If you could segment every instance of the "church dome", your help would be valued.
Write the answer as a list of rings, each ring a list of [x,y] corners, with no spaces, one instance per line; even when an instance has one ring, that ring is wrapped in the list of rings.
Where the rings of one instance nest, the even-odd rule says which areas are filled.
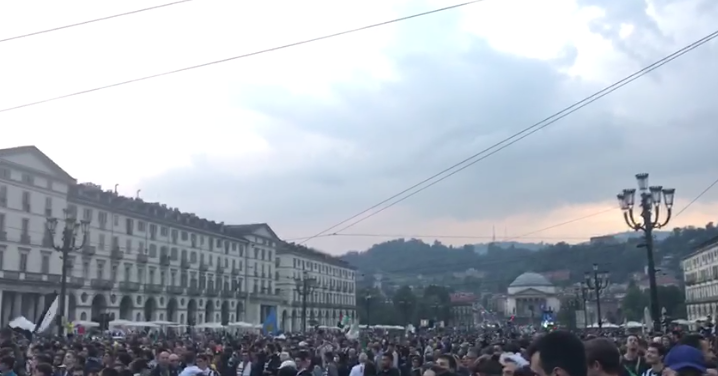
[[[540,274],[532,272],[527,272],[518,276],[508,287],[527,287],[550,286],[554,285],[550,282],[549,282],[547,278]]]

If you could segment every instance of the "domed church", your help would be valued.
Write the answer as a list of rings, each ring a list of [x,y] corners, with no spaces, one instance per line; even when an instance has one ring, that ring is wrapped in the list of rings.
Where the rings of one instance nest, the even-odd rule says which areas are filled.
[[[560,301],[556,293],[556,288],[547,278],[540,274],[532,272],[527,272],[518,276],[508,287],[505,309],[505,314],[509,316],[514,316],[516,321],[520,323],[540,323],[543,310],[552,310],[557,313],[560,309]]]

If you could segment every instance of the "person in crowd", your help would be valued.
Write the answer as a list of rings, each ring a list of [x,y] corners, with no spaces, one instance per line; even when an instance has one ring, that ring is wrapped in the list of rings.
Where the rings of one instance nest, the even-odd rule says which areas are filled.
[[[555,331],[547,334],[536,339],[527,350],[527,354],[530,360],[530,368],[538,376],[587,376],[587,365],[584,345],[578,337],[571,333],[563,331]]]
[[[585,344],[585,349],[587,365],[587,376],[618,376],[623,372],[623,368],[621,364],[621,355],[619,350],[613,342],[606,338],[597,338],[589,340]]]
[[[387,352],[382,353],[381,365],[379,370],[377,374],[379,376],[400,376],[400,373],[398,369],[394,367],[394,360],[392,352]]]
[[[707,371],[704,354],[698,349],[688,345],[677,345],[671,349],[665,357],[664,362],[665,369],[662,374],[664,376],[701,376],[705,375]]]
[[[664,368],[664,358],[666,354],[666,350],[661,342],[654,342],[649,344],[646,350],[645,358],[646,364],[650,367],[641,376],[661,376]]]

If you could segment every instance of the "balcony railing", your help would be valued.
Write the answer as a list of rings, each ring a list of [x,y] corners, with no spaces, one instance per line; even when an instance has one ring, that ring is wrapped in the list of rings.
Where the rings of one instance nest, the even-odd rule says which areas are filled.
[[[167,291],[169,294],[176,295],[182,295],[184,294],[185,288],[180,286],[169,286],[167,287]]]
[[[117,247],[113,247],[113,248],[110,253],[110,255],[111,259],[116,260],[122,260],[124,256],[124,252],[119,249],[121,248]]]
[[[228,290],[222,290],[221,292],[221,296],[224,298],[234,298],[236,293],[234,292],[236,291]]]
[[[147,263],[149,258],[147,254],[142,253],[138,253],[136,259],[137,263],[145,264]]]
[[[28,245],[31,243],[31,239],[29,234],[21,234],[20,239],[20,243]]]
[[[164,288],[164,286],[163,285],[153,284],[145,284],[144,287],[144,291],[147,293],[154,294],[158,294],[162,292]]]
[[[160,256],[160,265],[165,267],[170,266],[170,262],[171,262],[170,256],[165,254]]]
[[[119,286],[120,290],[124,292],[136,292],[140,290],[140,285],[138,282],[122,281],[119,284]]]
[[[209,297],[217,297],[218,295],[218,290],[217,290],[213,287],[208,287],[205,291],[205,295]]]
[[[199,287],[193,286],[195,287],[189,287],[187,290],[187,294],[190,296],[200,296],[202,293],[202,289],[199,288]]]
[[[199,270],[203,272],[207,272],[209,269],[209,267],[207,263],[201,262],[199,268]]]
[[[92,279],[91,282],[91,286],[93,289],[100,290],[111,290],[114,284],[114,281],[107,279]]]
[[[7,232],[5,231],[0,231],[0,241],[6,241],[7,239]]]
[[[80,277],[68,276],[67,279],[68,287],[71,288],[75,288],[75,289],[83,287],[85,283],[85,279]]]
[[[186,258],[182,258],[180,262],[180,267],[183,269],[189,269],[190,267],[190,263],[188,259]]]
[[[96,247],[95,246],[85,245],[87,246],[83,247],[82,252],[83,256],[91,256],[95,255],[96,251]]]
[[[216,274],[221,275],[225,274],[224,273],[224,267],[218,262],[216,269]]]

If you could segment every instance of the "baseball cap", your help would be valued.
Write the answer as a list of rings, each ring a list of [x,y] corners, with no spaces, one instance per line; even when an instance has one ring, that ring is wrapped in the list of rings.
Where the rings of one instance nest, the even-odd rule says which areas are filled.
[[[703,353],[699,350],[693,347],[686,345],[678,345],[671,349],[666,356],[664,362],[665,366],[675,371],[680,371],[684,369],[695,369],[703,373],[707,372]]]

